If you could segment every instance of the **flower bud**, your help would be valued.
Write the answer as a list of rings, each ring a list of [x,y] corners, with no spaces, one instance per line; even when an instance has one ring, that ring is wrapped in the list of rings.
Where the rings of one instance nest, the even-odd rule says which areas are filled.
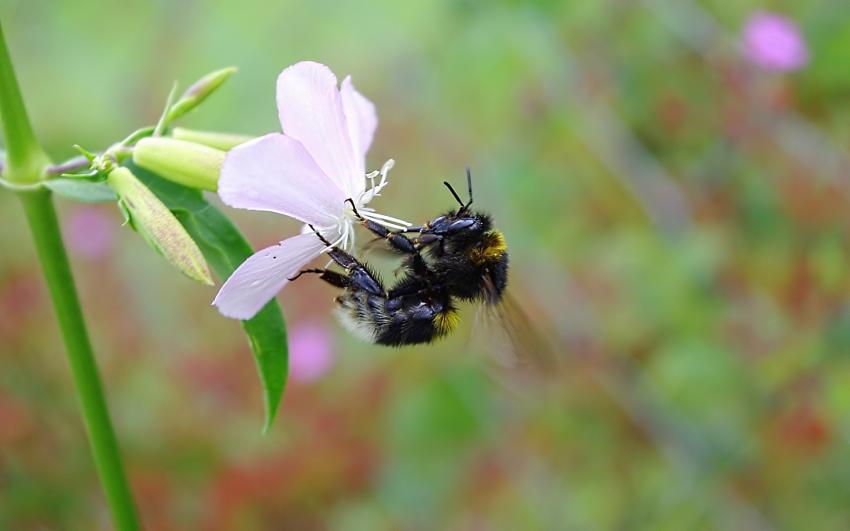
[[[255,138],[254,137],[246,135],[201,131],[183,128],[174,128],[171,133],[172,137],[178,139],[196,143],[222,150],[227,151],[238,145]]]
[[[135,146],[133,152],[133,159],[134,163],[167,179],[189,187],[212,191],[216,191],[219,174],[226,155],[223,151],[203,145],[178,139],[163,137],[150,137],[140,140]]]
[[[107,183],[118,196],[120,205],[132,227],[159,253],[170,263],[190,278],[208,285],[213,284],[207,264],[198,246],[170,210],[143,184],[133,174],[128,168],[117,167],[108,174]]]
[[[204,76],[189,87],[175,104],[169,109],[166,120],[169,123],[185,114],[195,108],[224,83],[231,75],[238,70],[234,67],[229,67],[215,71]]]

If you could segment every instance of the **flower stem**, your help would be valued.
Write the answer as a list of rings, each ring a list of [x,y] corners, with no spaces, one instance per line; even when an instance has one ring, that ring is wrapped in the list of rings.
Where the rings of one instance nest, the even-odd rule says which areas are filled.
[[[47,166],[45,169],[45,174],[49,176],[58,176],[66,173],[70,173],[89,168],[91,164],[88,159],[82,156],[78,156],[58,164]]]
[[[43,169],[49,162],[48,158],[37,141],[27,116],[9,53],[6,47],[2,26],[0,26],[0,115],[2,115],[3,134],[5,139],[7,156],[4,172],[4,177],[10,182],[22,184],[34,182],[40,179]]]
[[[23,204],[66,347],[97,469],[111,509],[116,530],[138,530],[139,526],[133,501],[123,469],[117,443],[108,413],[101,384],[67,257],[50,193],[45,190],[18,193]]]
[[[0,27],[0,111],[7,154],[3,177],[17,193],[22,202],[64,340],[95,462],[112,513],[115,526],[119,531],[136,531],[140,528],[131,495],[123,470],[115,435],[108,414],[101,384],[84,321],[50,192],[38,186],[50,161],[36,139],[27,116],[3,34]]]

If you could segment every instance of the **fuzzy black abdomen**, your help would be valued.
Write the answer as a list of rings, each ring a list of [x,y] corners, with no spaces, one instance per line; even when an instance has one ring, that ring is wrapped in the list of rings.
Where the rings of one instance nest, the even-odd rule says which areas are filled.
[[[426,343],[445,335],[453,329],[457,322],[457,312],[449,300],[412,296],[389,298],[366,294],[361,291],[348,290],[336,300],[340,306],[338,314],[342,323],[351,331],[364,339],[381,345],[398,346]]]

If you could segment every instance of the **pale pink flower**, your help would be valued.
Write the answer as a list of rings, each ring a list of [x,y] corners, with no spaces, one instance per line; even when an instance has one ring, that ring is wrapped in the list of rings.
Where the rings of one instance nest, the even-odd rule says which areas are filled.
[[[804,40],[797,26],[792,20],[780,15],[764,11],[756,11],[750,17],[744,29],[743,36],[743,50],[748,59],[754,63],[769,71],[782,72],[797,70],[805,65],[808,61],[808,51]]]
[[[112,247],[114,240],[114,220],[99,208],[92,206],[82,206],[77,208],[71,213],[67,223],[66,236],[69,249],[74,253],[89,259],[96,259],[105,255]]]
[[[294,380],[306,383],[312,382],[322,377],[333,365],[335,360],[326,328],[316,322],[308,321],[296,322],[289,330],[289,374]]]
[[[345,201],[351,197],[362,216],[391,228],[404,228],[409,223],[377,213],[366,205],[387,185],[387,173],[395,163],[391,159],[378,171],[365,173],[365,157],[378,123],[374,105],[356,90],[348,77],[337,88],[337,78],[327,66],[313,62],[300,62],[284,70],[277,79],[277,105],[283,133],[272,133],[240,145],[230,151],[224,162],[217,190],[224,203],[237,208],[276,212],[312,225],[335,246],[350,248],[354,244],[353,210]],[[213,302],[224,316],[241,319],[251,318],[306,265],[329,249],[306,226],[302,233],[261,250],[250,257],[227,279]]]

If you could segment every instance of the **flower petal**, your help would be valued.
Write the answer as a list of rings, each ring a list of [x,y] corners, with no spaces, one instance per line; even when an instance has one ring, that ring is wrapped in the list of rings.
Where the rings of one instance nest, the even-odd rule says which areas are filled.
[[[277,102],[280,121],[285,134],[301,142],[320,168],[339,185],[348,197],[357,197],[365,188],[365,159],[361,153],[356,153],[353,147],[337,84],[337,78],[327,66],[313,62],[300,62],[283,70],[277,81]]]
[[[343,81],[341,87],[341,94],[343,110],[345,114],[349,133],[355,153],[361,155],[364,159],[373,139],[378,120],[374,104],[364,96],[356,89],[351,81],[351,77],[347,76]]]
[[[272,133],[242,144],[229,151],[223,164],[218,185],[218,192],[224,203],[232,207],[275,212],[293,217],[303,222],[318,225],[333,224],[344,209],[345,194],[317,165],[299,142],[279,133]]]
[[[222,286],[213,303],[224,316],[239,319],[250,319],[289,282],[289,278],[293,276],[308,263],[321,254],[325,246],[314,233],[291,237],[275,245],[262,249],[247,259],[235,270]]]

